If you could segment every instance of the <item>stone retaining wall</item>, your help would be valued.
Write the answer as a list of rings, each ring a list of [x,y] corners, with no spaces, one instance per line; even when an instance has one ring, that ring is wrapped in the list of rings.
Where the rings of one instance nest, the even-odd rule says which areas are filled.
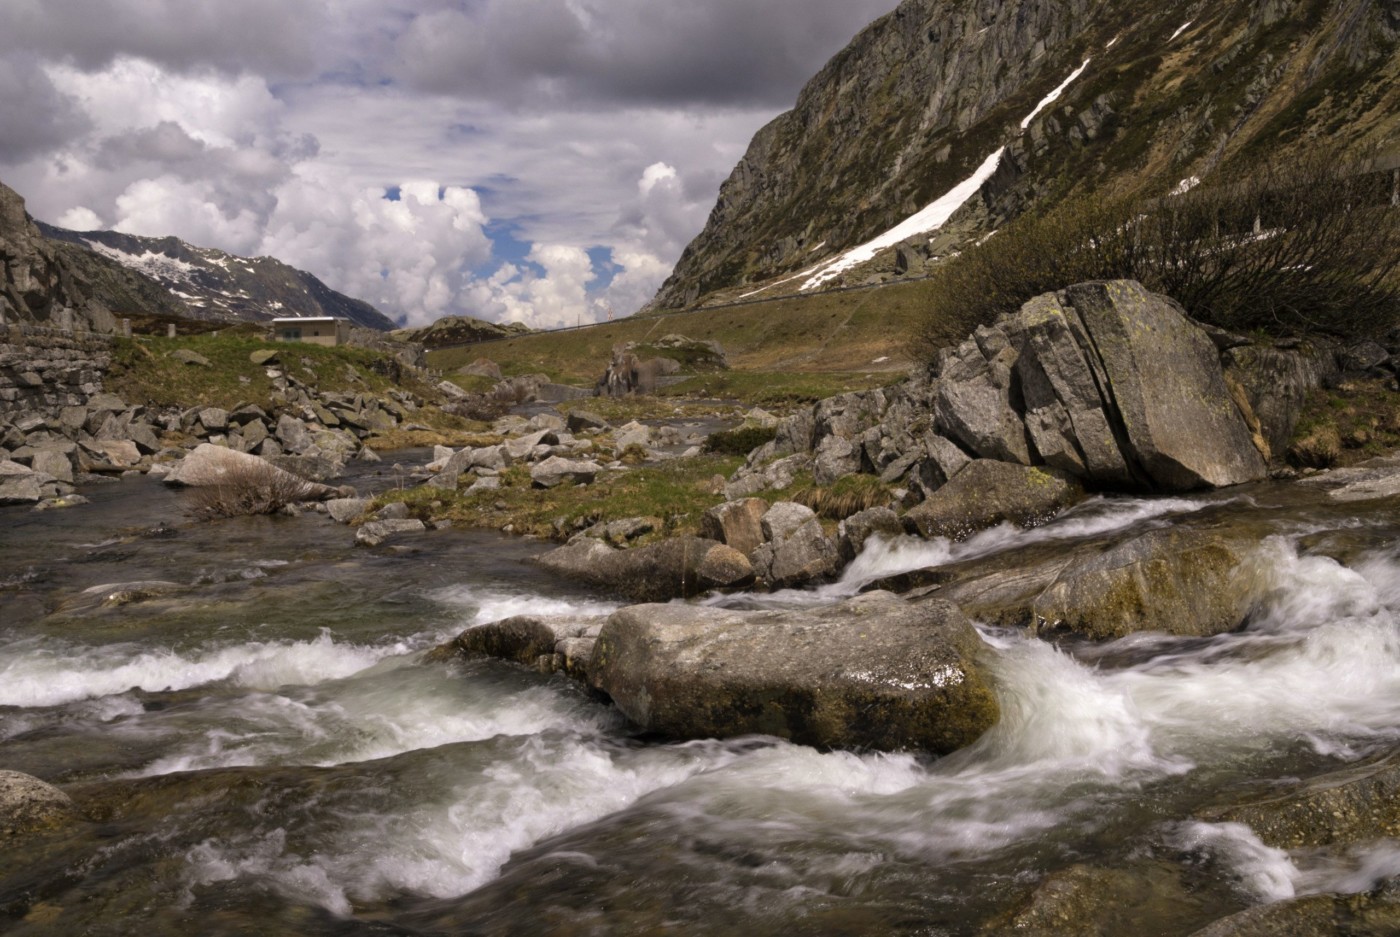
[[[111,363],[112,336],[86,331],[67,331],[25,324],[0,325],[0,418],[27,415],[56,416],[64,406],[84,406],[89,399],[103,390],[103,379]]]

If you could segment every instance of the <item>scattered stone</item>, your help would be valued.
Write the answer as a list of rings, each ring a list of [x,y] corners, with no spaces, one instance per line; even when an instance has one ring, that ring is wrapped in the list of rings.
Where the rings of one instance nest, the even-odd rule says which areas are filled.
[[[598,463],[590,460],[571,460],[556,456],[552,456],[531,469],[531,477],[533,485],[540,488],[552,488],[567,481],[577,484],[590,484],[603,469]]]
[[[212,367],[212,364],[207,357],[188,349],[178,349],[171,353],[171,357],[176,360],[187,365],[203,367]]]
[[[262,367],[275,364],[279,362],[279,351],[276,349],[259,349],[250,353],[249,358],[250,362],[256,366]]]
[[[719,504],[707,510],[701,519],[700,530],[703,537],[725,544],[746,555],[750,555],[766,538],[762,522],[763,517],[770,507],[766,502],[756,497]]]
[[[610,426],[601,416],[585,410],[571,410],[568,414],[566,420],[566,429],[571,433],[577,434],[589,430],[605,430]]]
[[[565,576],[608,589],[636,601],[667,601],[673,598],[688,597],[716,590],[741,588],[754,582],[753,568],[747,557],[730,547],[708,540],[692,537],[678,537],[631,549],[616,550],[599,540],[584,538],[552,551],[536,560],[541,566]]]
[[[325,502],[326,511],[332,519],[343,524],[349,523],[361,515],[369,504],[368,500],[361,498],[335,498]]]

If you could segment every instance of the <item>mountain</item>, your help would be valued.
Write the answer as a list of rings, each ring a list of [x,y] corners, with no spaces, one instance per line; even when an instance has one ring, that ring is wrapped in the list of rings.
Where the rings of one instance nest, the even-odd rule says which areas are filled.
[[[74,325],[91,331],[112,332],[117,316],[138,311],[164,316],[187,316],[190,312],[183,302],[155,282],[108,259],[47,238],[26,212],[24,200],[12,190],[0,183],[0,311],[5,319],[44,324],[60,320],[63,310],[71,310]]]
[[[464,316],[447,316],[438,319],[426,326],[396,330],[392,337],[407,342],[421,344],[430,349],[448,347],[499,339],[511,338],[530,333],[532,329],[520,323],[499,324]]]
[[[1157,194],[1323,141],[1339,155],[1400,149],[1400,0],[1227,0],[1166,5],[1133,0],[908,0],[866,28],[806,85],[793,108],[761,129],[723,186],[705,229],[691,243],[649,307],[667,309],[755,295],[766,296],[924,273],[932,263],[987,236],[1025,211],[1104,193]]]
[[[149,238],[108,231],[76,232],[37,222],[38,230],[54,242],[75,246],[154,280],[185,305],[188,316],[205,319],[263,321],[282,316],[333,316],[347,319],[357,325],[381,331],[395,329],[396,323],[369,304],[334,291],[313,275],[270,257],[244,258],[214,249],[192,246],[174,237]]]

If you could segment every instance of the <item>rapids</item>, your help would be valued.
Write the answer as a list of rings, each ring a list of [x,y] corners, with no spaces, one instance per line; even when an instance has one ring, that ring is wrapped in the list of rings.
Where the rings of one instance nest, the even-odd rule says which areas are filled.
[[[140,478],[92,490],[93,504],[69,512],[5,509],[0,547],[0,765],[65,786],[90,820],[0,852],[0,930],[20,934],[655,934],[976,934],[1052,873],[1075,866],[1179,865],[1192,889],[1190,903],[1148,897],[1142,933],[1184,934],[1237,909],[1306,894],[1365,891],[1400,872],[1400,846],[1388,840],[1325,855],[1268,848],[1245,825],[1199,821],[1198,809],[1279,778],[1309,775],[1400,744],[1400,556],[1389,517],[1332,513],[1264,486],[1248,493],[1152,500],[1099,498],[1032,532],[999,527],[964,542],[873,541],[837,583],[816,590],[710,600],[762,608],[832,602],[890,574],[992,554],[1032,542],[1077,541],[1223,511],[1257,513],[1264,589],[1246,628],[1210,639],[1141,634],[1105,645],[1029,640],[1015,631],[983,628],[1004,715],[975,746],[938,761],[915,753],[821,752],[765,737],[675,744],[642,737],[576,683],[492,661],[423,664],[422,653],[470,625],[529,611],[597,616],[617,607],[608,597],[561,586],[525,562],[544,546],[479,532],[439,531],[392,549],[354,549],[346,529],[319,516],[188,523],[177,495]],[[1333,530],[1357,535],[1347,565],[1307,547],[1308,537]],[[165,583],[128,602],[108,586],[135,581]]]

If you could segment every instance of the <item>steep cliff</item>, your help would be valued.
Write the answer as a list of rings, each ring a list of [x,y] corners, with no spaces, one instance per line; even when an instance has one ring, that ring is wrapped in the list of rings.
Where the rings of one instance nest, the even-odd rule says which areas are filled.
[[[717,292],[790,275],[787,283],[769,283],[765,296],[895,274],[893,251],[872,262],[864,253],[812,280],[824,265],[930,207],[941,224],[900,230],[877,248],[905,240],[897,272],[922,274],[925,262],[969,244],[1029,208],[1102,191],[1163,190],[1231,163],[1259,160],[1305,142],[1324,140],[1341,150],[1400,145],[1400,0],[1226,0],[1165,7],[1136,0],[906,0],[896,10],[867,27],[804,88],[794,108],[761,129],[723,187],[706,227],[688,248],[651,305],[661,309],[685,307]]]
[[[42,325],[70,325],[80,330],[111,333],[119,315],[138,311],[171,316],[189,316],[189,310],[182,301],[151,280],[110,261],[47,239],[28,215],[22,197],[0,183],[0,311],[6,319]]]

